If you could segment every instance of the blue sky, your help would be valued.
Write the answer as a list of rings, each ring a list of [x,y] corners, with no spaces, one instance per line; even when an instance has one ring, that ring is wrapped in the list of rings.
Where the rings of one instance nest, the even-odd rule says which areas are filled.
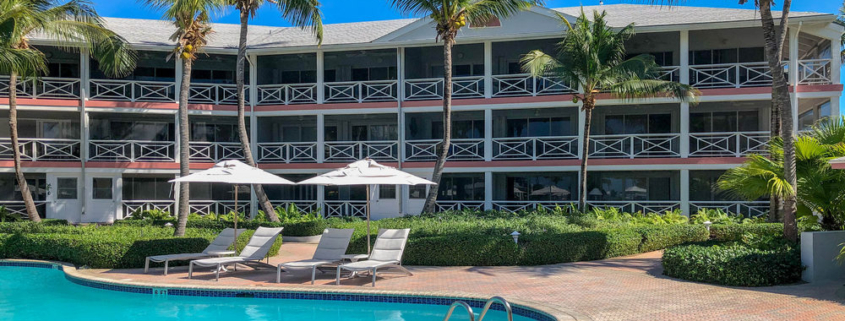
[[[321,0],[324,17],[324,23],[336,23],[394,19],[404,17],[389,5],[388,0]],[[111,17],[140,18],[154,19],[160,17],[159,13],[149,10],[136,0],[93,0],[100,15]],[[841,0],[793,0],[792,10],[799,11],[809,11],[831,13],[837,13],[842,4]],[[699,6],[743,8],[752,9],[754,0],[750,0],[750,4],[739,6],[737,0],[681,0],[682,5]],[[281,19],[270,5],[266,4],[252,23],[260,25],[283,26],[288,26],[287,22]],[[562,7],[584,5],[597,5],[600,0],[584,0],[580,1],[568,0],[546,0],[547,7]],[[238,17],[233,8],[215,18],[215,22],[238,23]],[[632,1],[606,0],[605,4],[622,3],[644,3],[648,1]]]

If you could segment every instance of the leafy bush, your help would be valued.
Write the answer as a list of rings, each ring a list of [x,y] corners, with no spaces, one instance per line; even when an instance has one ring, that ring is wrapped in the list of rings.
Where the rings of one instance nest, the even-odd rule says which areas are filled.
[[[743,224],[721,225],[712,225],[710,229],[711,239],[718,241],[740,241],[744,235],[748,234],[782,237],[783,233],[783,223],[759,223],[757,224]]]
[[[797,244],[789,242],[780,238],[747,234],[744,241],[734,242],[710,242],[677,246],[666,250],[663,255],[664,274],[673,277],[693,281],[735,286],[765,286],[790,283],[799,281],[803,269],[800,262],[800,249]]]
[[[714,224],[751,224],[764,223],[765,221],[762,217],[752,218],[748,218],[741,215],[737,215],[726,212],[720,209],[711,209],[701,208],[697,213],[692,215],[689,221],[694,224],[702,224],[708,221]]]
[[[663,249],[680,244],[692,242],[699,242],[708,240],[710,236],[705,227],[701,225],[667,225],[665,226],[648,226],[634,227],[633,229],[642,235],[642,241],[639,245],[639,252],[648,252]]]

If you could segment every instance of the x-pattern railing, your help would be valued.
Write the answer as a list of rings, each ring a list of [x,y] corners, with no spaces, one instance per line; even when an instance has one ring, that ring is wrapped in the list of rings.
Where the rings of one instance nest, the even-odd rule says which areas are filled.
[[[484,211],[484,201],[449,201],[437,200],[436,203],[436,208],[437,212],[456,211],[470,210],[475,211]]]
[[[529,159],[533,160],[544,159],[569,159],[578,158],[578,136],[563,136],[561,137],[523,137],[501,138],[493,138],[493,159]]]
[[[531,96],[560,94],[575,93],[574,89],[560,78],[548,76],[544,77],[534,77],[529,74],[513,74],[509,75],[497,75],[493,76],[493,97],[520,96]]]
[[[211,162],[216,163],[225,160],[243,160],[244,156],[241,143],[237,142],[190,142],[190,160],[200,162]]]
[[[661,66],[659,73],[659,79],[667,81],[680,82],[680,66]]]
[[[770,203],[766,201],[690,201],[690,208],[692,213],[696,213],[701,209],[718,209],[730,213],[742,215],[746,217],[758,217],[766,215],[769,211]]]
[[[81,159],[80,157],[81,141],[74,139],[44,139],[38,138],[34,139],[24,138],[19,140],[19,146],[22,160],[31,161],[77,161]],[[7,160],[12,160],[14,157],[11,139],[5,138],[0,139],[0,159]]]
[[[115,161],[136,162],[140,161],[149,162],[161,162],[174,161],[175,146],[175,142],[163,141],[138,141],[134,140],[124,141],[96,140],[91,140],[89,143],[89,160],[94,161]]]
[[[680,157],[679,145],[680,141],[680,134],[633,134],[631,135],[596,135],[591,137],[590,142],[590,157],[599,158],[637,158],[660,157]]]
[[[832,60],[828,59],[809,59],[807,60],[800,60],[798,63],[798,80],[799,84],[815,85],[822,84],[832,84],[831,77]]]
[[[24,201],[0,201],[0,206],[3,206],[10,214],[15,215],[24,220],[28,219],[28,215]],[[39,200],[34,201],[36,208],[39,213],[45,213],[47,201]]]
[[[484,160],[484,139],[452,139],[450,149],[447,160]],[[432,161],[437,159],[437,149],[443,140],[414,140],[406,141],[405,158],[406,161]]]
[[[171,213],[171,214],[175,213],[174,208],[175,201],[171,200],[123,200],[123,214],[124,218],[128,218],[132,216],[136,211],[144,211],[157,210]]]
[[[443,78],[429,78],[427,79],[413,79],[405,81],[405,100],[430,100],[443,99]],[[484,98],[484,78],[481,76],[468,76],[466,77],[453,77],[452,94],[454,98]]]
[[[81,83],[80,79],[51,77],[44,77],[35,79],[31,78],[23,79],[19,78],[17,88],[18,97],[23,98],[32,98],[36,99],[40,98],[57,99],[78,99],[80,96],[80,89]],[[8,76],[0,76],[0,96],[8,96],[9,92]]]
[[[257,86],[258,92],[258,105],[280,105],[303,104],[317,104],[317,84],[310,83],[308,84],[290,84],[268,85],[261,85]]]
[[[175,83],[171,82],[140,81],[128,80],[114,80],[98,79],[96,80],[90,80],[90,99],[112,100],[136,102],[175,102]]]
[[[317,162],[317,142],[302,142],[300,143],[258,143],[258,154],[259,162],[274,163],[287,163],[310,162]]]
[[[575,201],[496,201],[494,200],[492,204],[494,210],[504,211],[512,213],[516,213],[522,211],[533,211],[542,208],[546,210],[553,210],[557,208],[567,209],[571,208]]]
[[[237,86],[234,84],[219,84],[197,83],[192,83],[190,89],[189,103],[198,104],[230,105],[237,104],[238,97]],[[249,104],[249,86],[247,85],[244,89],[246,96],[245,102]]]
[[[323,214],[325,218],[332,217],[366,217],[366,201],[325,201],[324,204],[325,209]]]
[[[690,84],[695,87],[700,88],[720,88],[731,87],[735,88],[769,86],[772,84],[772,74],[767,62],[751,62],[749,63],[739,63],[700,65],[690,66]]]
[[[746,156],[750,154],[764,154],[768,153],[768,145],[770,138],[770,132],[759,131],[761,132],[724,132],[702,133],[690,133],[690,156],[695,157],[739,157]]]
[[[190,213],[195,213],[201,216],[204,216],[213,213],[219,215],[225,215],[233,212],[244,213],[249,216],[250,210],[250,202],[246,200],[238,202],[236,209],[234,201],[221,201],[199,200],[189,200],[189,207]]]
[[[297,209],[303,212],[310,213],[317,212],[320,210],[320,206],[316,200],[270,200],[271,204],[275,207],[281,207],[286,208],[291,205],[295,205]]]
[[[325,84],[325,102],[354,102],[361,103],[365,102],[394,101],[398,99],[398,81],[392,80],[380,80],[377,81],[332,82]]]
[[[640,212],[643,213],[656,213],[660,214],[680,208],[680,202],[676,201],[587,201],[588,205],[595,208],[617,208],[624,211],[632,213]]]
[[[325,162],[348,162],[366,158],[370,158],[379,161],[396,161],[398,158],[398,142],[394,141],[362,141],[360,142],[325,142]]]

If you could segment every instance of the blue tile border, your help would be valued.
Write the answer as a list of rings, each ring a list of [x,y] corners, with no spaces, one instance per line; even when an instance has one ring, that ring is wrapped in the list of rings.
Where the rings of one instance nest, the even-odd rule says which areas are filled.
[[[261,299],[284,299],[307,300],[340,301],[392,303],[441,305],[447,306],[458,300],[466,302],[475,309],[482,309],[486,301],[482,300],[457,297],[426,296],[379,294],[351,293],[306,292],[279,290],[257,290],[213,289],[189,288],[175,288],[123,285],[85,279],[65,274],[65,278],[69,281],[78,285],[105,290],[155,295],[161,294],[179,296],[218,297],[225,297],[232,298],[241,297]],[[513,314],[539,321],[556,321],[557,319],[546,312],[519,305],[512,305]],[[64,271],[61,264],[41,262],[17,261],[6,261],[0,260],[0,266],[55,269]],[[491,305],[491,310],[503,311],[504,307],[499,304]]]

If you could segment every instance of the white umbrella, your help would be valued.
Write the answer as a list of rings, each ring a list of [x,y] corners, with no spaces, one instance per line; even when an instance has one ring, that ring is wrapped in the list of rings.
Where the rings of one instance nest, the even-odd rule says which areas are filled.
[[[366,201],[367,236],[368,254],[370,253],[370,185],[436,185],[436,183],[402,171],[392,167],[381,165],[370,159],[355,161],[343,168],[332,171],[297,183],[303,185],[323,185],[327,186],[338,185],[366,185]]]
[[[260,169],[248,165],[236,160],[228,160],[217,163],[209,169],[171,180],[168,182],[175,183],[228,183],[234,185],[235,214],[234,217],[235,239],[237,241],[237,220],[239,212],[238,203],[238,185],[295,185],[295,183]]]

